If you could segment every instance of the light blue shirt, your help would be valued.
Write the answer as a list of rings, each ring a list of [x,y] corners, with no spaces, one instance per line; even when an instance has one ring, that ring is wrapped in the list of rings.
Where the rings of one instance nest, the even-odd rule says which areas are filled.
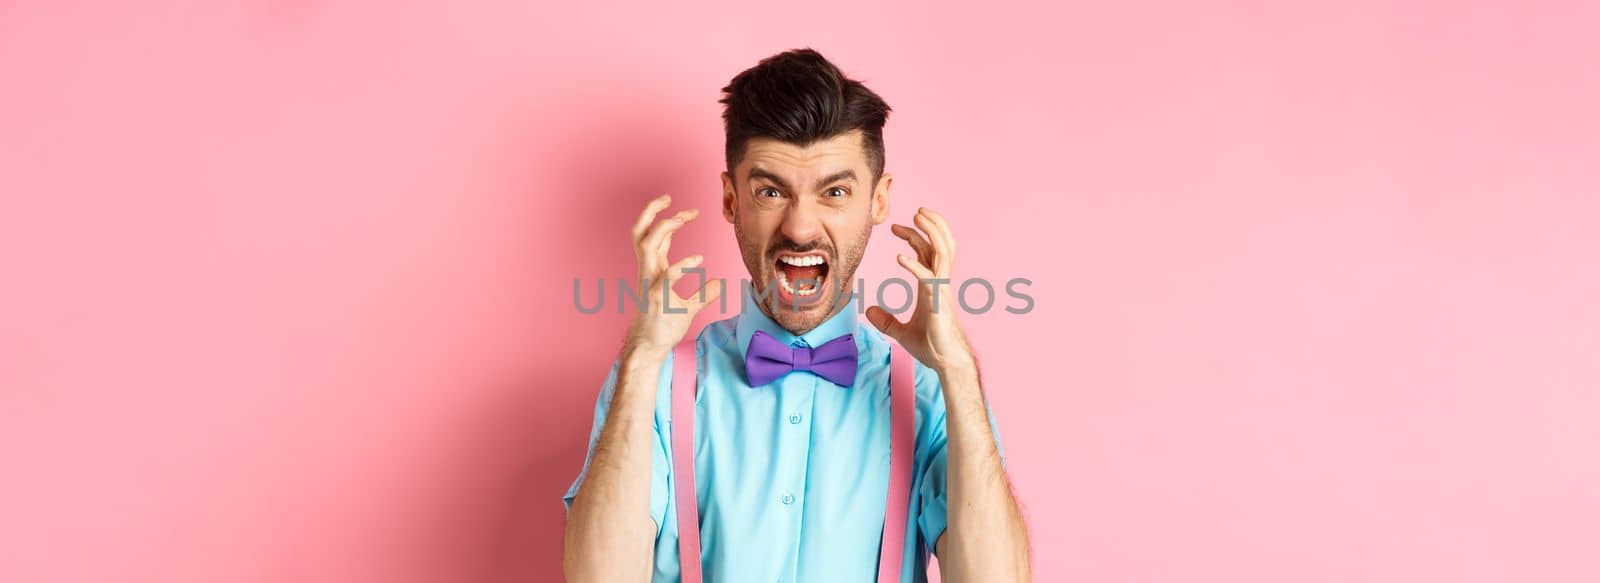
[[[860,324],[856,300],[818,327],[798,337],[780,327],[760,310],[746,285],[740,315],[708,325],[697,338],[699,389],[695,404],[695,465],[705,583],[786,582],[866,583],[876,580],[889,474],[889,373],[890,341],[870,325]],[[902,547],[903,583],[925,583],[929,553],[947,525],[946,405],[937,374],[916,362],[915,454],[906,538]],[[756,329],[792,346],[816,347],[843,334],[854,334],[860,356],[854,388],[843,388],[809,372],[793,372],[768,385],[752,388],[746,381],[743,356]],[[657,527],[652,582],[664,583],[681,581],[671,439],[671,357],[659,375],[649,508]],[[614,364],[598,397],[585,465],[562,499],[568,510],[588,470],[615,388],[618,369]]]

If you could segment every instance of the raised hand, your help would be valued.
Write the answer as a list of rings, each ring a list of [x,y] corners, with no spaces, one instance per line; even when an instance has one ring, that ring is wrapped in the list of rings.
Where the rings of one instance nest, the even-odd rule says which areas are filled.
[[[897,341],[926,366],[940,372],[975,369],[976,363],[958,322],[955,289],[950,283],[951,271],[956,245],[946,220],[941,214],[922,207],[915,216],[913,222],[919,230],[896,224],[891,226],[892,233],[907,242],[916,254],[914,259],[905,255],[897,255],[898,263],[918,280],[916,306],[909,320],[902,322],[879,306],[870,307],[866,314],[870,322],[881,331]],[[934,286],[940,286],[938,293],[934,293]]]
[[[671,195],[661,195],[648,203],[632,228],[632,237],[637,260],[640,292],[645,296],[647,306],[635,315],[629,328],[627,346],[633,349],[665,353],[685,336],[695,314],[721,296],[725,283],[720,279],[707,279],[702,289],[682,298],[670,288],[685,275],[684,270],[698,267],[703,261],[703,255],[692,255],[669,265],[667,256],[673,234],[700,214],[696,209],[683,210],[657,223],[656,216],[671,203]]]

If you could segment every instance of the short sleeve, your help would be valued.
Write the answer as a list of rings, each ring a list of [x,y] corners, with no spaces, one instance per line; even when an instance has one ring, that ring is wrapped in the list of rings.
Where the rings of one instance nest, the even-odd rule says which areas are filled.
[[[658,380],[658,405],[655,413],[650,495],[650,511],[657,527],[656,536],[660,536],[668,508],[670,460],[667,456],[667,432],[663,427],[661,400],[667,398],[660,389],[670,376],[670,365],[663,367],[662,378]],[[562,500],[566,511],[570,512],[572,503],[582,485],[592,462],[596,446],[601,435],[615,390],[620,363],[613,364],[596,401],[593,423],[588,442],[588,448],[583,465],[579,473],[565,493]]]
[[[919,449],[926,451],[926,462],[917,478],[918,519],[917,524],[928,553],[936,555],[935,545],[948,526],[948,484],[947,411],[937,374],[918,363],[915,374],[920,410],[931,420],[923,431],[919,431]],[[993,416],[986,401],[985,406],[1003,470],[1005,466],[1005,454]]]

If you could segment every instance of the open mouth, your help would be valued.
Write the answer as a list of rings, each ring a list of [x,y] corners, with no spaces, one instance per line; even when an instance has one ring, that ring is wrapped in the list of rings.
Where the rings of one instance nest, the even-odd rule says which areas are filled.
[[[820,253],[794,254],[779,254],[775,261],[775,269],[781,293],[786,296],[786,300],[793,300],[797,298],[809,298],[822,291],[829,271],[829,265],[825,255]]]

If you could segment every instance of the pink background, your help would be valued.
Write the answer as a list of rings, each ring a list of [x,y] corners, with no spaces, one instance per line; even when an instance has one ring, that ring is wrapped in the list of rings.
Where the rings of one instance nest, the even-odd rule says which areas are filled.
[[[1600,581],[1600,115],[1600,3],[1568,2],[1143,3],[1055,8],[743,2],[703,8],[392,2],[99,3],[3,1],[0,20],[0,582],[152,581],[507,582],[558,578],[563,491],[580,466],[594,398],[623,332],[622,315],[580,316],[571,305],[571,279],[630,275],[627,225],[646,198],[669,191],[683,204],[714,210],[722,152],[717,90],[736,72],[783,48],[813,45],[885,96],[895,109],[886,135],[898,223],[923,204],[948,213],[961,244],[960,275],[1034,279],[1035,312],[967,317],[1033,539],[1039,582]],[[729,226],[712,215],[685,230],[673,251],[707,253],[713,274],[743,276]],[[898,243],[882,230],[871,248],[865,275],[892,276]]]

